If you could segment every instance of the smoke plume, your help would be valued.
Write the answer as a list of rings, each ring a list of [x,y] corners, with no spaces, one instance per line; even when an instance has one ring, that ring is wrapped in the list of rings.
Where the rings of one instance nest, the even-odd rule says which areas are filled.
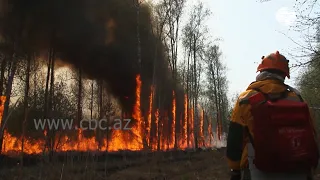
[[[50,47],[54,48],[56,58],[60,59],[64,62],[70,64],[76,69],[80,69],[85,73],[86,77],[105,81],[108,89],[119,101],[125,110],[130,111],[133,106],[135,95],[135,78],[137,74],[141,74],[143,85],[142,93],[148,93],[151,84],[153,80],[153,75],[155,70],[155,81],[157,84],[157,92],[163,94],[160,101],[164,108],[169,108],[171,102],[172,90],[176,87],[175,82],[172,81],[162,43],[152,34],[152,19],[149,7],[142,4],[140,10],[140,15],[139,19],[140,23],[141,53],[141,64],[138,63],[137,18],[136,8],[131,0],[22,0],[2,0],[0,9],[1,11],[1,31],[2,39],[8,42],[15,42],[21,52],[35,51],[36,52],[47,52]],[[183,91],[178,98],[180,107],[183,100]],[[146,99],[141,103],[146,103],[147,94],[141,94]]]

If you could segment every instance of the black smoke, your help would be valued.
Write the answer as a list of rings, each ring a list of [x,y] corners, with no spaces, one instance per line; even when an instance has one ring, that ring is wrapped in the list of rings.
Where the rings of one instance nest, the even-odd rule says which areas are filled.
[[[132,110],[135,99],[135,78],[137,74],[141,74],[143,85],[142,96],[144,99],[142,104],[146,104],[150,86],[153,80],[152,78],[155,70],[155,81],[157,84],[157,94],[161,93],[161,100],[157,99],[158,104],[166,109],[170,109],[172,90],[179,86],[172,80],[170,71],[169,71],[163,44],[152,34],[152,18],[150,8],[142,3],[140,11],[140,23],[141,53],[142,57],[141,64],[138,63],[137,18],[136,9],[132,0],[11,0],[5,1],[1,1],[1,33],[4,38],[19,45],[21,52],[30,51],[41,52],[39,53],[47,52],[49,47],[53,47],[56,53],[56,58],[60,59],[77,69],[81,68],[88,78],[106,81],[108,90],[120,101],[122,107],[129,111]],[[183,99],[183,92],[178,94],[180,102]]]

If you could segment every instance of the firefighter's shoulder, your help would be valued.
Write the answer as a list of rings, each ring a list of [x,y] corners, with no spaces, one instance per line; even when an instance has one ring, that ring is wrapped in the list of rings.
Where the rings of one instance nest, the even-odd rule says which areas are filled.
[[[248,90],[247,90],[243,92],[240,94],[238,99],[239,105],[240,107],[240,105],[249,104],[249,98],[254,95],[258,93],[258,92],[252,89]]]

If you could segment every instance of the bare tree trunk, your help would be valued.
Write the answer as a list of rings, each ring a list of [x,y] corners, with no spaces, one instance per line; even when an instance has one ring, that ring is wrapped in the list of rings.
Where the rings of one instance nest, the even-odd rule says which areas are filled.
[[[100,106],[99,111],[99,119],[102,119],[103,117],[103,82],[101,79],[99,82],[99,108]],[[102,135],[101,137],[101,132],[98,128],[97,133],[98,131],[97,135],[99,143],[99,148],[101,148],[101,143]],[[108,151],[108,129],[106,133],[107,137],[106,146],[106,151]]]
[[[80,67],[78,70],[78,90],[77,105],[77,124],[79,124],[82,118],[82,87],[83,89],[82,84],[82,70]]]
[[[54,71],[55,57],[55,53],[53,48],[52,47],[50,52],[51,64],[51,72],[50,79],[51,77],[50,84],[50,88],[48,100],[48,113],[50,118],[54,117],[53,116],[52,111],[53,113],[53,106],[54,88]],[[50,146],[50,157],[49,155],[50,161],[54,160],[51,158],[53,158],[55,143],[55,129],[53,129],[49,131],[48,136],[49,134]]]
[[[4,80],[5,71],[7,66],[7,56],[5,56],[1,63],[1,67],[0,82],[0,94],[2,97],[3,93],[5,84],[4,82],[5,78]],[[3,121],[4,117],[3,119],[4,113],[2,117],[1,116],[0,129],[0,155],[2,151],[3,139],[3,132],[1,132],[1,131],[3,127]],[[0,103],[4,103],[6,102],[2,102]]]
[[[8,78],[5,92],[6,100],[4,104],[4,109],[2,118],[1,122],[0,131],[0,154],[2,153],[2,149],[4,133],[5,132],[1,131],[5,126],[4,121],[7,117],[9,113],[9,107],[11,96],[12,87],[14,79],[14,76],[16,72],[17,64],[17,59],[15,59],[15,55],[13,54],[10,61],[11,63],[11,67],[8,71]]]
[[[187,99],[188,103],[187,110],[187,119],[186,117],[187,121],[187,146],[190,147],[190,127],[189,122],[190,124],[189,116],[190,110],[189,112],[190,100],[189,96],[190,98],[189,85],[190,87],[189,83],[189,79],[190,63],[191,51],[189,48],[188,52],[188,56],[187,69],[186,79],[187,83],[187,88],[186,90],[188,98]]]
[[[47,71],[46,84],[45,88],[44,103],[44,108],[43,119],[46,119],[48,116],[48,112],[49,108],[48,103],[49,87],[50,76],[52,60],[51,55],[51,49],[50,47],[49,51],[47,67]],[[48,135],[49,134],[45,135],[45,144],[43,152],[44,154],[47,147],[49,151],[50,149],[50,141]],[[46,125],[45,130],[48,133],[50,129]]]
[[[93,118],[93,109],[94,95],[94,80],[92,80],[91,85],[91,96],[90,111],[90,117],[92,121]]]
[[[225,132],[226,126],[225,121],[226,123],[225,119],[226,121],[226,115],[227,109],[226,111],[227,102],[225,101],[224,94],[221,94],[221,107],[222,105],[221,110],[222,115],[221,124],[222,126],[221,133]]]
[[[178,47],[178,39],[179,35],[178,37],[179,29],[179,15],[176,19],[176,25],[175,40],[174,39],[175,43],[175,48],[174,65],[174,70],[175,68],[174,75],[174,80],[176,83],[177,79],[177,63]],[[178,147],[178,135],[177,137],[179,130],[178,132],[179,128],[179,123],[176,122],[179,122],[179,115],[176,115],[179,113],[176,113],[175,133],[175,144],[174,146],[176,150]]]
[[[77,118],[78,124],[81,120],[82,116],[82,70],[81,67],[78,71],[78,96],[77,101],[78,99],[77,106]]]
[[[23,160],[24,148],[24,144],[25,128],[28,116],[28,103],[29,95],[30,79],[30,75],[31,61],[31,57],[30,53],[28,53],[27,58],[27,65],[25,78],[25,85],[24,102],[24,120],[23,120],[21,125],[22,131],[21,142],[22,140],[21,149],[21,157],[20,161],[22,167],[23,165]]]
[[[158,44],[155,44],[155,52],[153,62],[153,67],[152,84],[153,90],[152,97],[151,97],[154,102],[155,94],[157,86],[155,86],[156,82],[155,83],[156,69],[156,63],[158,52]],[[149,149],[151,146],[151,150],[152,149],[154,138],[152,135],[155,134],[152,132],[158,132],[153,128],[156,127],[157,129],[157,125],[153,123],[154,121],[155,116],[152,116],[153,108],[155,103],[152,103],[151,112],[151,120],[149,136]],[[153,28],[152,26],[151,24],[151,28]],[[156,137],[156,134],[155,135]]]
[[[216,73],[212,68],[212,75],[214,87],[214,91],[215,105],[216,113],[215,111],[216,117],[216,128],[218,136],[219,141],[220,140],[219,135],[219,128],[220,124],[219,121],[220,123],[219,118],[219,113],[220,111],[218,99],[217,85],[216,81],[217,81]]]
[[[193,51],[194,69],[194,87],[195,91],[194,102],[193,106],[194,110],[193,113],[194,111],[194,138],[195,148],[198,149],[198,129],[199,131],[198,124],[198,112],[197,107],[198,95],[197,78],[197,65],[196,56],[197,48],[196,50],[197,40],[195,34],[193,36]]]
[[[134,0],[134,4],[136,8],[136,14],[137,22],[136,27],[137,49],[137,54],[138,64],[137,66],[139,70],[142,68],[142,62],[141,45],[140,28],[140,9],[141,4],[140,0]],[[143,135],[143,148],[146,149],[148,148],[147,141],[147,137],[144,132]],[[144,124],[146,124],[147,120],[147,118],[144,118]],[[141,76],[143,76],[142,73]]]
[[[221,93],[222,89],[221,88],[221,84],[219,74],[221,73],[220,70],[219,60],[217,57],[215,60],[216,76],[216,88],[215,86],[217,104],[218,118],[217,117],[218,125],[219,125],[218,128],[218,139],[221,140],[221,130],[222,126],[221,111],[221,104],[222,106],[221,101],[222,96]]]
[[[207,129],[207,137],[209,137],[209,146],[210,148],[212,143],[211,140],[211,132],[209,128],[211,128],[212,130],[210,119],[208,115],[208,114],[205,113],[206,120],[208,128]]]
[[[37,69],[35,69],[33,73],[34,73],[34,77],[33,82],[34,87],[32,88],[34,88],[33,95],[34,100],[32,101],[34,102],[33,107],[36,108],[38,96],[37,98],[37,83],[38,85],[37,78]],[[34,56],[33,59],[34,68],[38,68],[37,65],[36,59]]]
[[[136,27],[137,35],[136,33],[137,39],[137,50],[138,66],[140,70],[142,64],[141,63],[141,47],[140,32],[140,4],[142,4],[138,1],[140,0],[135,0],[136,12],[137,23]]]
[[[158,127],[157,133],[158,131],[157,138],[157,150],[160,151],[161,147],[161,137],[160,137],[162,132],[160,132],[161,128],[161,126],[162,118],[160,114],[161,114],[160,111],[161,102],[161,98],[160,93],[158,93],[159,97],[158,95],[158,103],[159,113],[158,124],[157,129]]]
[[[206,110],[202,109],[202,125],[201,130],[202,132],[201,137],[201,141],[202,145],[200,146],[205,146],[204,131],[205,133],[205,125],[204,124],[206,115],[205,117],[205,111]]]
[[[7,65],[7,56],[5,56],[1,63],[1,67],[0,80],[0,95],[4,94],[3,93],[4,85],[4,78],[5,72]]]

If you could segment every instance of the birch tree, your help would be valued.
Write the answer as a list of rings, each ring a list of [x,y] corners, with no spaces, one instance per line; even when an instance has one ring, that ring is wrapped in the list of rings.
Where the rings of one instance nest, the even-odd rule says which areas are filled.
[[[193,133],[195,138],[194,140],[195,148],[199,148],[198,147],[197,139],[199,130],[198,124],[199,124],[198,112],[197,108],[200,89],[201,64],[201,59],[203,51],[205,47],[205,41],[207,33],[207,28],[205,22],[208,17],[211,13],[209,10],[205,8],[202,2],[199,2],[193,6],[188,19],[187,24],[183,28],[183,45],[188,55],[187,60],[187,91],[189,99],[190,100],[188,104],[192,106],[193,111],[194,123],[193,125],[194,129]],[[189,73],[191,69],[192,73],[190,75]]]
[[[207,48],[205,58],[207,78],[207,96],[209,99],[210,108],[214,111],[211,113],[215,115],[216,122],[219,138],[222,133],[222,127],[226,128],[226,124],[228,116],[228,107],[227,90],[226,68],[223,64],[221,58],[221,53],[219,49],[219,46],[215,45],[211,45]]]

